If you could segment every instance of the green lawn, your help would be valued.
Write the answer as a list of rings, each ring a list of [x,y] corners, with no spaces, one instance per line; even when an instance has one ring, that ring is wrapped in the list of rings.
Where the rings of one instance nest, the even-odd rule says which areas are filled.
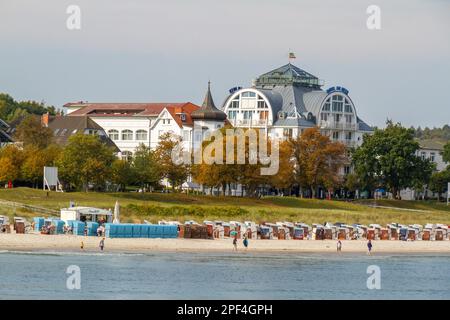
[[[421,210],[425,211],[412,212],[403,210],[372,208],[365,205],[376,203],[372,201],[352,202],[306,199],[301,199],[293,197],[268,197],[261,199],[240,198],[232,197],[198,196],[182,194],[168,194],[156,193],[150,194],[128,193],[86,193],[82,192],[64,193],[49,192],[47,197],[47,192],[28,188],[0,189],[0,199],[23,203],[58,210],[69,205],[69,201],[73,201],[78,205],[113,209],[116,199],[120,202],[122,220],[126,222],[137,222],[145,220],[156,222],[161,219],[183,221],[193,219],[200,222],[206,219],[211,220],[252,220],[257,222],[268,221],[302,221],[308,223],[328,221],[332,222],[361,223],[365,224],[374,223],[384,224],[392,222],[424,224],[428,222],[433,223],[445,223],[450,224],[450,208],[443,203],[414,201],[403,201],[387,200],[377,201],[376,205]],[[10,216],[17,215],[29,217],[43,215],[23,210],[16,210],[0,205],[0,214],[5,214]]]

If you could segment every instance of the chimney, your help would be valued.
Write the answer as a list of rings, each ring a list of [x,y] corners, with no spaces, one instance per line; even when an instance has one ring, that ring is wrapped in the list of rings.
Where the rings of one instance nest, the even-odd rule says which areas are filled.
[[[49,112],[46,113],[41,116],[41,124],[46,127],[48,127],[49,121]]]

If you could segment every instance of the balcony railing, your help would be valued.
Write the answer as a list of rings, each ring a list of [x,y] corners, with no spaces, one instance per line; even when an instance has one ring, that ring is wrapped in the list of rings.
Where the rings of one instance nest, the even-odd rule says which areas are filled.
[[[357,128],[356,124],[354,123],[341,122],[327,121],[321,120],[319,124],[319,126],[323,129],[329,129],[348,130],[356,130]]]
[[[267,126],[272,124],[270,120],[269,122],[268,119],[228,119],[233,126],[238,127],[262,127]]]

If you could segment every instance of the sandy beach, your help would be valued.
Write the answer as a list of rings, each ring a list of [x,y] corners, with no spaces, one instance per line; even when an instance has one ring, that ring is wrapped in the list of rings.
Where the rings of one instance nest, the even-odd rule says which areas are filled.
[[[205,240],[197,239],[141,239],[137,238],[127,239],[105,239],[105,251],[141,253],[142,252],[172,251],[193,252],[232,252],[232,239]],[[80,246],[82,240],[84,243],[84,251],[99,251],[99,244],[100,238],[66,235],[11,234],[0,234],[0,250],[19,251],[81,251]],[[336,253],[336,240],[317,241],[311,240],[250,240],[249,252],[321,253]],[[417,253],[450,254],[450,241],[379,241],[373,241],[373,253],[390,253],[413,254]],[[367,249],[365,240],[348,240],[342,242],[342,252],[365,253]],[[238,250],[244,250],[241,239],[238,243]]]

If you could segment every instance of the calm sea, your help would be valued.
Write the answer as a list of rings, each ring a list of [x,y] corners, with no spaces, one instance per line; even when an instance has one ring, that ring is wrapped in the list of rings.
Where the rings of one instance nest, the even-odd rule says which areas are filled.
[[[108,299],[382,299],[450,299],[450,256],[419,255],[415,256],[397,255],[378,255],[370,256],[355,254],[329,255],[315,254],[264,254],[238,253],[234,254],[200,253],[195,254],[183,253],[122,254],[116,253],[54,253],[50,252],[34,253],[2,251],[0,255],[0,299],[95,299],[99,298]],[[66,286],[68,275],[66,271],[69,265],[78,265],[81,273],[81,290],[68,290]],[[380,279],[381,289],[368,290],[367,285],[367,267],[376,264],[380,269]]]

